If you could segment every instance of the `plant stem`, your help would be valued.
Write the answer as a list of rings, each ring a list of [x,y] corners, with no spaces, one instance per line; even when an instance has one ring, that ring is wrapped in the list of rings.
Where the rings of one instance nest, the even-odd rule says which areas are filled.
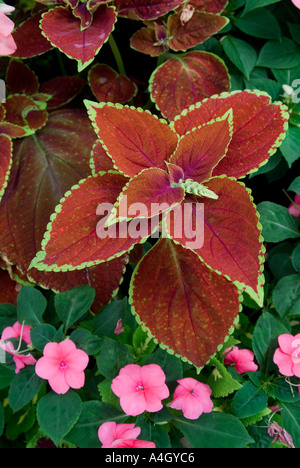
[[[116,61],[119,73],[126,76],[126,73],[123,61],[118,47],[111,33],[108,40],[108,41],[115,59],[115,61]]]

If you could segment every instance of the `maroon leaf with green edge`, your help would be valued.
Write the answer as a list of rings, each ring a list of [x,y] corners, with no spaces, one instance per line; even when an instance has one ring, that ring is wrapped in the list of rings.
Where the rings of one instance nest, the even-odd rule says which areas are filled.
[[[41,22],[41,27],[44,34],[53,46],[57,47],[70,58],[74,59],[78,61],[78,70],[81,71],[90,64],[108,38],[113,29],[117,18],[115,8],[110,6],[102,5],[93,13],[93,22],[87,29],[81,30],[80,25],[80,20],[73,15],[70,7],[59,6],[43,14]]]
[[[26,134],[30,135],[35,131],[44,126],[46,122],[48,117],[48,113],[45,109],[46,104],[42,102],[37,101],[32,98],[22,94],[16,94],[8,96],[8,97],[3,105],[5,112],[5,121],[18,127],[22,127],[26,132]]]
[[[207,188],[219,196],[217,200],[199,197],[187,196],[184,203],[189,205],[189,211],[185,211],[185,230],[178,231],[178,225],[175,211],[166,218],[167,231],[175,241],[196,252],[199,256],[209,267],[218,272],[237,284],[239,288],[245,290],[260,303],[261,301],[263,284],[262,277],[262,268],[264,248],[258,216],[249,191],[244,185],[232,179],[225,177],[215,177],[204,183]],[[203,236],[204,241],[203,246],[199,241],[199,235],[202,225],[204,229]],[[200,204],[204,203],[204,213]]]
[[[120,173],[101,173],[96,176],[85,179],[66,194],[60,205],[56,208],[56,212],[51,217],[51,221],[42,243],[42,249],[31,263],[31,267],[47,271],[69,271],[89,267],[120,256],[126,253],[136,244],[144,241],[151,234],[148,225],[153,229],[158,227],[157,219],[151,224],[147,222],[146,229],[137,230],[133,232],[131,225],[124,221],[106,229],[105,224],[113,206],[126,180]]]
[[[168,21],[168,28],[170,39],[167,41],[170,48],[176,51],[184,51],[206,41],[210,37],[220,31],[229,21],[227,18],[209,13],[195,11],[189,21],[182,25],[181,18],[181,12],[169,16]]]
[[[166,162],[167,168],[168,168],[169,176],[170,181],[177,183],[184,180],[184,173],[183,169],[175,164],[168,162]]]
[[[95,175],[102,171],[106,172],[111,170],[115,170],[112,159],[108,156],[101,143],[98,139],[94,145],[92,151],[90,162],[90,166],[92,171],[92,174]]]
[[[73,76],[58,76],[45,82],[41,85],[40,92],[47,94],[52,96],[47,103],[47,110],[55,109],[59,108],[67,104],[80,94],[83,89],[85,85],[85,80],[79,77]]]
[[[41,243],[51,215],[65,192],[80,180],[90,174],[89,159],[95,135],[86,113],[78,110],[60,110],[50,114],[47,125],[33,136],[14,141],[14,149],[13,162],[9,183],[0,206],[0,252],[10,264],[15,265],[18,270],[17,276],[23,275],[22,279],[59,292],[64,291],[81,284],[89,284],[96,289],[96,299],[92,310],[98,312],[100,308],[107,304],[118,288],[123,275],[127,259],[126,255],[107,263],[78,271],[59,273],[45,272],[34,269],[28,270],[29,264],[41,247]]]
[[[150,81],[150,90],[151,98],[164,116],[170,120],[172,120],[185,109],[203,99],[229,90],[230,86],[228,71],[223,61],[211,53],[195,51],[170,59],[155,70],[151,76]],[[205,122],[212,120],[213,116]]]
[[[9,175],[12,161],[12,143],[9,137],[4,135],[0,135],[0,202],[3,195],[5,189],[7,185]],[[1,124],[0,127],[1,129]]]
[[[151,218],[167,211],[168,211],[183,201],[185,194],[183,187],[172,187],[170,184],[169,175],[164,170],[156,168],[150,168],[142,171],[128,182],[118,197],[116,204],[109,217],[106,224],[107,226],[113,223],[136,218]]]
[[[228,0],[194,0],[191,2],[195,9],[200,11],[204,11],[208,13],[215,13],[213,14],[221,13],[225,8],[228,2]]]
[[[89,85],[94,95],[98,101],[103,102],[124,103],[129,101],[135,96],[137,89],[136,85],[127,77],[118,73],[106,64],[97,64],[90,68],[88,76]]]
[[[205,180],[211,177],[213,170],[226,154],[232,135],[232,114],[229,110],[223,117],[212,121],[185,134],[179,141],[176,151],[171,157],[170,162],[181,167],[184,173],[184,179],[192,179],[196,182],[201,183]]]
[[[212,175],[220,175],[224,174],[238,178],[254,171],[268,160],[280,145],[285,135],[287,128],[288,115],[287,108],[280,102],[271,103],[271,98],[263,92],[245,90],[228,93],[224,93],[198,103],[188,111],[177,117],[171,125],[179,135],[183,135],[195,127],[222,115],[231,108],[233,113],[233,136],[226,156],[215,169]]]
[[[157,243],[144,257],[135,269],[132,279],[130,290],[130,302],[137,319],[152,338],[171,353],[179,356],[192,363],[198,368],[204,366],[229,334],[238,315],[239,309],[239,297],[236,287],[225,278],[210,270],[193,252],[173,243],[170,239],[161,238]]]
[[[119,16],[127,16],[133,13],[140,19],[147,20],[157,18],[167,13],[177,7],[182,3],[182,0],[119,0],[115,0],[114,3],[117,9]]]
[[[28,96],[37,93],[39,87],[39,83],[37,77],[33,71],[25,64],[19,60],[12,59],[9,64],[7,69],[5,82],[12,94],[24,94]]]
[[[21,25],[16,28],[12,34],[17,46],[17,51],[11,56],[17,58],[31,58],[49,51],[53,48],[50,42],[44,37],[40,28],[39,24],[43,11],[38,12],[24,21]]]
[[[151,167],[166,169],[165,162],[175,150],[177,143],[177,136],[165,121],[159,119],[150,113],[139,108],[132,108],[116,104],[106,103],[94,103],[89,101],[85,101],[88,111],[96,132],[103,146],[114,162],[115,168],[130,177],[137,175],[141,170]]]
[[[0,282],[1,286],[0,291],[0,304],[10,303],[11,304],[17,305],[17,297],[19,292],[19,288],[20,286],[17,282],[12,279],[7,271],[3,270],[0,267]]]
[[[130,39],[130,46],[134,49],[138,51],[149,55],[153,57],[158,56],[168,50],[167,39],[167,29],[161,26],[156,26],[154,25],[150,27],[144,27],[134,33]],[[157,28],[164,30],[164,38],[159,39],[157,33]]]

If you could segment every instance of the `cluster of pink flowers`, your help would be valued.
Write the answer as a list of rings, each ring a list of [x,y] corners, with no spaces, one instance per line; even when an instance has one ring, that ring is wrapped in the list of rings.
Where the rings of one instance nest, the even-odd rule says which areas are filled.
[[[277,364],[280,373],[285,376],[290,377],[294,376],[300,378],[300,333],[294,336],[290,334],[283,334],[278,337],[279,348],[277,348],[274,354],[273,359],[274,363]],[[300,385],[298,388],[300,394]]]
[[[225,355],[224,364],[231,365],[236,369],[239,374],[246,372],[254,372],[258,370],[258,366],[254,362],[254,353],[247,349],[240,349],[236,346],[226,349],[223,354]]]
[[[102,444],[102,448],[157,448],[153,442],[142,440],[138,440],[137,438],[140,434],[142,428],[137,427],[133,424],[118,424],[112,421],[103,423],[99,428],[98,434],[99,439]]]
[[[22,325],[18,322],[14,322],[16,323],[11,327],[7,327],[3,330],[0,341],[0,347],[6,352],[13,355],[13,359],[16,365],[15,373],[19,373],[26,365],[34,365],[36,362],[35,358],[29,353],[26,354],[22,352],[19,352],[19,349],[14,347],[12,343],[9,339],[14,338],[19,338],[20,344],[24,341],[27,345],[31,346],[30,331],[32,327],[28,325]]]
[[[13,54],[16,50],[17,47],[12,35],[12,32],[14,28],[14,23],[5,15],[12,13],[15,9],[14,7],[4,4],[0,4],[0,56],[4,56]]]

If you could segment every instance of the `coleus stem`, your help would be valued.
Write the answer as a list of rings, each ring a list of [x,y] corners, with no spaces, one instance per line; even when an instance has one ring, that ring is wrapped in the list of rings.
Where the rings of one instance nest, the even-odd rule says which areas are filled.
[[[116,42],[112,34],[110,34],[108,40],[110,46],[116,62],[117,64],[118,70],[121,75],[127,76],[126,73],[124,65],[123,60]]]

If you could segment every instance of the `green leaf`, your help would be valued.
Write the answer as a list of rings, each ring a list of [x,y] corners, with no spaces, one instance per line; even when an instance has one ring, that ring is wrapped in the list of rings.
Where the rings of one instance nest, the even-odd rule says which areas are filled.
[[[17,313],[18,321],[22,324],[24,320],[25,325],[33,325],[33,326],[41,324],[44,318],[42,318],[47,306],[47,301],[43,294],[39,290],[32,287],[23,286],[18,296],[17,301]]]
[[[37,350],[42,351],[48,342],[52,342],[56,340],[54,340],[54,335],[56,334],[56,330],[55,327],[49,324],[42,324],[33,328],[30,333],[30,337],[32,342],[32,344]]]
[[[162,426],[158,425],[150,424],[148,419],[143,415],[139,415],[136,420],[136,426],[141,427],[141,432],[138,438],[141,440],[145,440],[154,442],[157,449],[161,448],[165,449],[170,447],[170,439],[168,434]]]
[[[273,291],[272,297],[274,305],[277,311],[281,317],[289,316],[300,315],[300,274],[293,274],[284,277],[279,280],[275,287]]]
[[[263,91],[270,95],[274,101],[275,100],[278,99],[280,94],[282,90],[282,86],[277,82],[273,80],[266,78],[250,78],[250,80],[246,81],[245,85],[246,89],[258,90]],[[275,158],[273,157],[268,160],[273,162]],[[266,166],[262,166],[263,168]],[[275,153],[278,154],[280,153]]]
[[[288,131],[287,129],[286,137],[283,141],[280,149],[282,154],[286,160],[289,166],[290,168],[294,162],[300,158],[299,150],[300,128],[298,127],[293,126],[289,126]]]
[[[259,54],[257,62],[257,66],[265,67],[275,69],[287,69],[295,67],[299,64],[300,58],[300,49],[298,45],[294,43],[291,39],[287,37],[283,37],[280,41],[274,40],[267,41],[262,48]]]
[[[288,384],[285,380],[284,378],[282,379],[273,381],[272,384],[274,395],[274,397],[280,401],[287,403],[292,403],[300,400],[300,395],[297,388]]]
[[[37,419],[40,427],[45,434],[57,445],[72,428],[80,417],[82,406],[82,401],[78,394],[71,390],[70,389],[67,393],[62,395],[51,392],[39,400],[37,407]]]
[[[255,37],[267,39],[280,39],[281,35],[281,30],[278,22],[275,16],[265,8],[259,8],[243,14],[241,18],[236,18],[234,21],[235,26],[245,33]]]
[[[82,410],[80,418],[74,427],[67,436],[66,440],[74,444],[80,448],[100,448],[101,444],[98,437],[98,430],[101,424],[108,421],[114,421],[118,423],[124,423],[128,417],[127,415],[100,401],[87,401],[82,404]]]
[[[247,0],[246,5],[244,10],[244,14],[246,14],[248,12],[258,8],[264,7],[271,4],[277,3],[282,0]]]
[[[250,75],[256,64],[257,59],[257,55],[255,49],[251,45],[244,41],[240,39],[234,37],[230,35],[226,35],[222,40],[222,45],[227,56],[238,69],[244,74],[247,79],[249,79]]]
[[[208,378],[207,383],[210,387],[212,391],[212,395],[217,398],[225,397],[237,390],[238,390],[243,386],[239,382],[234,379],[223,364],[213,357],[210,362],[215,366],[214,370],[211,373]]]
[[[103,376],[111,379],[117,376],[121,368],[128,364],[130,364],[134,362],[133,356],[131,354],[127,346],[112,339],[108,337],[104,339],[102,347],[100,352],[97,357],[97,365],[100,372]]]
[[[157,350],[153,353],[144,361],[144,365],[152,364],[156,364],[160,366],[164,372],[166,376],[166,383],[171,382],[177,381],[183,377],[183,370],[182,361],[175,356],[170,354],[162,348],[157,348]]]
[[[27,366],[23,369],[16,375],[11,384],[8,395],[9,403],[10,407],[16,412],[22,408],[32,400],[34,396],[38,393],[42,386],[44,381],[35,374],[35,366]]]
[[[14,370],[4,366],[5,365],[0,364],[0,390],[1,390],[9,386],[14,378],[15,377],[15,373]]]
[[[8,326],[12,326],[17,320],[17,309],[15,305],[7,303],[3,303],[5,304],[0,304],[0,333],[2,333],[3,329],[7,327]]]
[[[0,407],[0,437],[2,436],[4,428],[5,419],[4,414],[4,409],[2,404]]]
[[[198,420],[190,420],[182,418],[176,418],[175,421],[177,426],[184,435],[193,448],[244,448],[253,441],[239,419],[232,415],[219,412],[212,412],[208,414],[202,414]]]
[[[300,176],[297,176],[290,185],[288,189],[290,191],[292,191],[296,193],[296,194],[300,194]]]
[[[57,294],[54,299],[55,308],[58,316],[63,321],[66,331],[78,320],[88,312],[94,301],[95,297],[95,289],[88,285],[84,285],[82,286],[78,286],[70,290]]]
[[[94,355],[101,351],[102,344],[102,340],[100,338],[89,331],[81,328],[78,328],[71,333],[70,338],[75,344],[77,348],[84,350],[88,355]]]
[[[267,242],[279,242],[289,238],[300,238],[300,233],[296,223],[295,219],[289,212],[287,208],[272,202],[265,201],[257,204],[257,209],[260,214],[260,221],[263,227],[262,232],[263,239]]]
[[[254,353],[258,363],[260,371],[267,373],[277,368],[273,361],[273,356],[275,351],[278,347],[278,336],[285,333],[291,333],[278,319],[268,312],[264,311],[257,321],[253,333],[253,339],[252,344]]]
[[[300,273],[300,245],[298,245],[294,250],[292,254],[292,264],[296,271]]]
[[[138,326],[133,335],[133,348],[135,353],[137,357],[141,358],[145,358],[152,353],[155,349],[157,345],[148,335],[142,328],[141,326]]]
[[[136,321],[131,313],[131,312],[127,297],[122,298],[124,299],[113,301],[101,309],[101,310],[95,317],[93,321],[93,331],[96,335],[100,336],[114,336],[114,331],[116,327],[117,323],[121,318],[123,325],[130,319],[132,321]]]
[[[286,241],[276,245],[276,246],[269,251],[268,257],[267,261],[270,269],[275,278],[280,279],[285,276],[295,273],[295,270],[292,263],[292,253],[294,249],[294,245],[292,242]]]
[[[281,411],[282,425],[287,432],[292,436],[295,448],[300,448],[300,402],[293,403],[287,404],[280,402]]]
[[[257,387],[250,381],[246,381],[243,385],[242,388],[237,391],[233,398],[232,407],[234,412],[237,417],[242,418],[247,418],[255,415],[259,413],[264,410],[267,406],[268,402],[268,397],[266,393],[262,390]]]

